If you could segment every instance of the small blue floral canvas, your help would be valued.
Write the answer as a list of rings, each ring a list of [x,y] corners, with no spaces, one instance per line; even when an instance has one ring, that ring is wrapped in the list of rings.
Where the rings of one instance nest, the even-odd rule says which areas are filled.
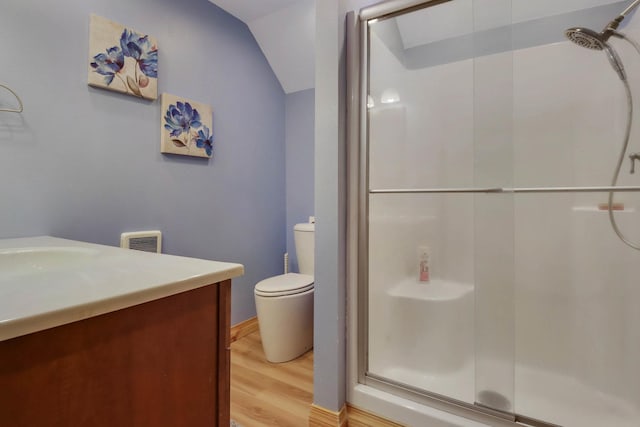
[[[173,95],[162,93],[161,142],[161,153],[168,153],[210,158],[213,153],[213,119],[212,108],[205,104]]]
[[[156,39],[148,35],[141,34],[105,18],[95,15],[90,16],[90,48],[88,66],[88,82],[90,86],[98,87],[152,100],[157,99],[158,49]]]

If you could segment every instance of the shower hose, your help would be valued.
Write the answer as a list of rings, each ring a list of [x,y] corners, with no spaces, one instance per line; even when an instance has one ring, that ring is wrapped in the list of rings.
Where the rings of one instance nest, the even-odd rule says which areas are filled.
[[[619,158],[614,174],[611,187],[616,188],[622,165],[624,161],[624,157],[628,148],[633,120],[633,100],[630,85],[627,79],[622,79],[625,88],[627,99],[627,121],[623,146],[621,150]],[[614,189],[609,192],[608,203],[608,214],[611,225],[617,235],[625,244],[634,249],[640,250],[640,245],[630,241],[622,232],[618,226],[613,211],[613,200],[615,193]],[[640,56],[640,45],[634,40],[621,33],[615,32],[613,35],[624,40],[631,44]]]

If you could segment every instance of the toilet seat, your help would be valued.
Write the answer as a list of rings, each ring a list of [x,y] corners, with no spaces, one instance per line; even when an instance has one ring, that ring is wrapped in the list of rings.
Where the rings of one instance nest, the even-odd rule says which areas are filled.
[[[276,297],[300,294],[314,289],[314,280],[313,276],[295,273],[288,273],[268,278],[257,283],[254,290],[255,295],[265,297]]]

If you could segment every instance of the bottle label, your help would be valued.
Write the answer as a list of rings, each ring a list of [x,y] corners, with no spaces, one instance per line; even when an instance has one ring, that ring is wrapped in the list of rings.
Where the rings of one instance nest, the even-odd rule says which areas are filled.
[[[420,263],[420,269],[419,280],[422,282],[428,282],[429,280],[429,273],[428,264],[426,260],[422,260]]]

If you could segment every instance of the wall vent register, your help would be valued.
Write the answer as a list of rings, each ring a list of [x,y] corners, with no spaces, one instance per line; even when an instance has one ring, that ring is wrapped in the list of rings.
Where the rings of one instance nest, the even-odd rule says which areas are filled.
[[[157,253],[161,253],[162,247],[162,232],[155,230],[153,231],[125,232],[121,234],[120,247],[124,248]]]

